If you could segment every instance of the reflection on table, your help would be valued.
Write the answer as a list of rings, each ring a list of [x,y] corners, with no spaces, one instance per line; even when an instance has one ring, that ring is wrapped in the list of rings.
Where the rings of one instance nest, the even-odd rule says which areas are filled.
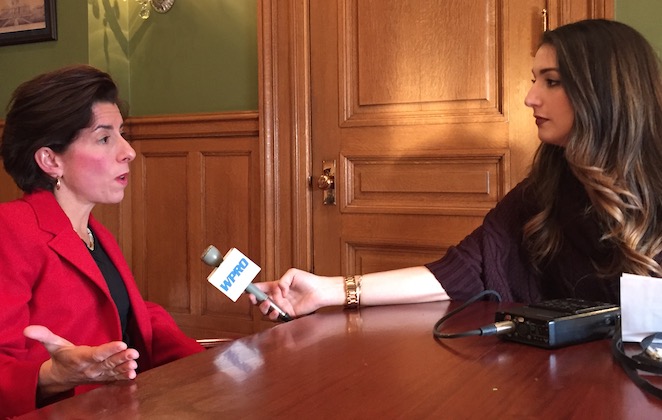
[[[440,303],[364,308],[359,312],[331,310],[277,325],[269,330],[237,340],[141,374],[134,381],[109,385],[28,414],[24,419],[65,418],[156,418],[160,419],[209,418],[458,418],[662,418],[662,403],[644,393],[632,383],[611,356],[608,339],[552,350],[547,350],[502,340],[496,337],[472,337],[436,342],[431,335],[434,323],[457,303]],[[488,324],[493,320],[498,304],[482,302],[476,304],[449,321],[445,329],[460,331]]]

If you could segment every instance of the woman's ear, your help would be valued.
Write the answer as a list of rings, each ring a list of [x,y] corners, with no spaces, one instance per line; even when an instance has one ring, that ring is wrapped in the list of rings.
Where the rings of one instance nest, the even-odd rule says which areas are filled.
[[[60,178],[62,175],[62,168],[59,161],[58,157],[54,151],[48,147],[40,147],[35,153],[34,157],[37,164],[45,173],[54,178]]]

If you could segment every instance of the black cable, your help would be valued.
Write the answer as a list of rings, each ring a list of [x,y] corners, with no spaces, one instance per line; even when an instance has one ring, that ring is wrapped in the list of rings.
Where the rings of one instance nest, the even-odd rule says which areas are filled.
[[[651,359],[646,353],[646,347],[651,344],[652,335],[643,340],[641,345],[645,352],[629,357],[625,352],[621,334],[620,322],[616,328],[611,344],[611,348],[613,356],[620,364],[623,369],[630,379],[641,389],[659,399],[662,399],[662,390],[644,378],[638,372],[642,371],[657,374],[662,374],[662,363],[656,360]]]
[[[473,336],[493,335],[505,333],[514,329],[514,323],[510,321],[506,321],[498,322],[483,326],[473,330],[454,333],[444,333],[440,331],[440,328],[443,323],[473,303],[487,295],[491,295],[497,298],[497,302],[501,302],[501,297],[499,293],[493,290],[484,290],[468,300],[460,306],[445,315],[435,323],[433,330],[433,335],[435,339],[442,339],[459,338]]]

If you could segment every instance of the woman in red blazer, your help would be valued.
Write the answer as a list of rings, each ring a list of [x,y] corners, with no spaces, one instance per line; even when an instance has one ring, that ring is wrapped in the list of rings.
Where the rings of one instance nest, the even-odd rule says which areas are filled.
[[[5,169],[25,193],[21,199],[0,205],[0,418],[22,414],[43,405],[87,390],[106,382],[131,379],[139,372],[203,350],[196,341],[184,335],[164,309],[142,299],[128,266],[112,234],[90,215],[96,203],[120,203],[128,183],[129,165],[136,153],[122,135],[123,118],[120,112],[116,85],[108,74],[88,66],[72,66],[41,75],[21,85],[12,96],[0,147]]]

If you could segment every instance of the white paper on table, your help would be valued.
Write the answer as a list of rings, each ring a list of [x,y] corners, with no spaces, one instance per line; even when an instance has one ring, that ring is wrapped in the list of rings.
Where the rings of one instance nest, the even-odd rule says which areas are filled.
[[[620,302],[622,338],[623,342],[640,342],[648,336],[657,332],[662,332],[662,278],[656,278],[625,273],[621,275],[620,286]]]

